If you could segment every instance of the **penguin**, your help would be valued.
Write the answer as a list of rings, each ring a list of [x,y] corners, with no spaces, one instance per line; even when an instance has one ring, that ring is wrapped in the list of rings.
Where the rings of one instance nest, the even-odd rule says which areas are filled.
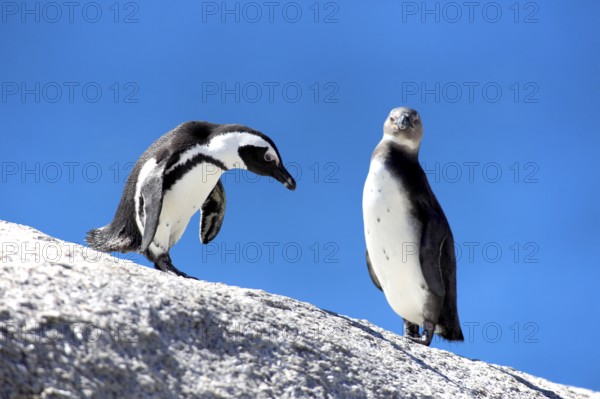
[[[221,229],[224,218],[226,199],[221,177],[224,172],[236,168],[246,169],[259,175],[273,177],[291,191],[296,189],[296,182],[285,167],[275,143],[266,135],[247,126],[232,124],[218,124],[202,121],[190,121],[176,127],[158,139],[140,156],[128,178],[119,204],[112,222],[103,227],[87,232],[86,241],[93,249],[105,252],[139,252],[153,262],[156,269],[184,277],[191,277],[176,268],[171,261],[169,250],[180,239],[193,215],[201,211],[200,240],[204,245],[213,240]]]
[[[416,110],[400,107],[392,110],[384,123],[383,137],[373,153],[363,192],[363,209],[364,231],[367,250],[366,257],[368,272],[375,286],[382,291],[393,310],[404,319],[404,334],[409,340],[429,346],[435,332],[450,341],[464,341],[457,309],[456,264],[452,231],[444,213],[430,186],[418,159],[423,130],[421,119]]]

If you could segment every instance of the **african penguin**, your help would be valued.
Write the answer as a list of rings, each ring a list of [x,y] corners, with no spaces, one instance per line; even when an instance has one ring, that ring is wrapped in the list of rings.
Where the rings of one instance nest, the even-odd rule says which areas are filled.
[[[240,125],[192,121],[181,124],[155,141],[137,161],[127,181],[113,221],[104,227],[87,232],[86,242],[94,249],[106,252],[129,252],[136,251],[143,254],[160,270],[189,278],[174,266],[169,255],[169,250],[181,237],[190,219],[196,212],[201,211],[200,240],[205,244],[214,239],[222,225],[225,209],[225,194],[220,178],[225,171],[237,168],[246,169],[259,175],[273,177],[291,190],[295,190],[296,182],[284,166],[279,152],[271,139],[259,131]]]
[[[429,184],[426,176],[418,161],[419,150],[423,132],[420,116],[415,110],[404,108],[394,108],[384,123],[384,133],[372,156],[370,166],[363,193],[363,208],[364,232],[366,241],[368,270],[374,285],[382,291],[393,310],[404,319],[404,335],[410,340],[427,345],[431,343],[434,332],[451,341],[463,341],[463,336],[457,311],[456,268],[453,236],[446,217]],[[423,326],[423,333],[419,333],[419,326]]]

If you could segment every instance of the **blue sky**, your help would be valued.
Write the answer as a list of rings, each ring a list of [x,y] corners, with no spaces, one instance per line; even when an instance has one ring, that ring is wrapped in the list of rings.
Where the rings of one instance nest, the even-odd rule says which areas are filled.
[[[593,342],[600,325],[597,286],[600,276],[598,258],[599,139],[596,117],[600,103],[600,32],[597,27],[598,2],[475,2],[471,9],[459,2],[317,2],[205,2],[183,1],[167,6],[157,1],[63,3],[3,2],[0,17],[0,185],[0,219],[33,226],[60,239],[82,243],[85,231],[111,221],[132,162],[158,137],[186,119],[245,124],[271,135],[299,185],[294,193],[270,180],[232,171],[225,178],[228,206],[223,229],[211,246],[200,246],[197,214],[183,238],[170,252],[179,269],[200,278],[282,294],[401,333],[402,322],[371,283],[365,266],[361,198],[371,152],[381,137],[383,121],[391,108],[402,105],[419,109],[426,129],[420,159],[450,222],[457,242],[459,307],[466,343],[449,344],[435,340],[433,345],[467,357],[510,366],[558,382],[600,390],[600,348]],[[143,256],[133,258],[148,266]]]

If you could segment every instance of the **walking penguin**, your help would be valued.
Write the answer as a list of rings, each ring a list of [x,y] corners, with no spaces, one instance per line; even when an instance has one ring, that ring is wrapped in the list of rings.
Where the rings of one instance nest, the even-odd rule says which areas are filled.
[[[456,283],[456,263],[453,237],[448,221],[429,184],[426,176],[418,161],[418,157],[423,131],[420,115],[414,110],[402,107],[393,109],[384,123],[384,133],[372,156],[370,166],[363,193],[363,208],[364,230],[366,242],[368,271],[375,286],[382,291],[393,310],[404,319],[404,334],[408,339],[426,345],[430,345],[434,332],[451,341],[464,341],[458,315]],[[418,331],[421,325],[424,331]]]
[[[246,169],[259,175],[272,177],[291,190],[296,189],[296,182],[287,170],[273,141],[263,133],[248,127],[240,125],[192,121],[181,124],[155,141],[137,161],[127,181],[114,218],[108,225],[87,232],[86,242],[94,249],[105,252],[129,252],[136,251],[144,255],[160,270],[185,277],[190,277],[174,266],[169,255],[170,248],[180,239],[191,218],[196,212],[201,211],[200,240],[205,244],[214,239],[222,226],[225,209],[225,193],[220,178],[225,171],[237,168]]]

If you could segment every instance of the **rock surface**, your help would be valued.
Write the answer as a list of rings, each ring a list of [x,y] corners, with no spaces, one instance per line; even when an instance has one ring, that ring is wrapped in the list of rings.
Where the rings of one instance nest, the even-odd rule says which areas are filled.
[[[292,299],[259,291],[174,277],[70,243],[55,239],[29,227],[0,221],[0,398],[156,398],[506,398],[599,398],[598,393],[557,384],[509,368],[466,359],[445,351],[413,344],[367,322],[338,315]]]

